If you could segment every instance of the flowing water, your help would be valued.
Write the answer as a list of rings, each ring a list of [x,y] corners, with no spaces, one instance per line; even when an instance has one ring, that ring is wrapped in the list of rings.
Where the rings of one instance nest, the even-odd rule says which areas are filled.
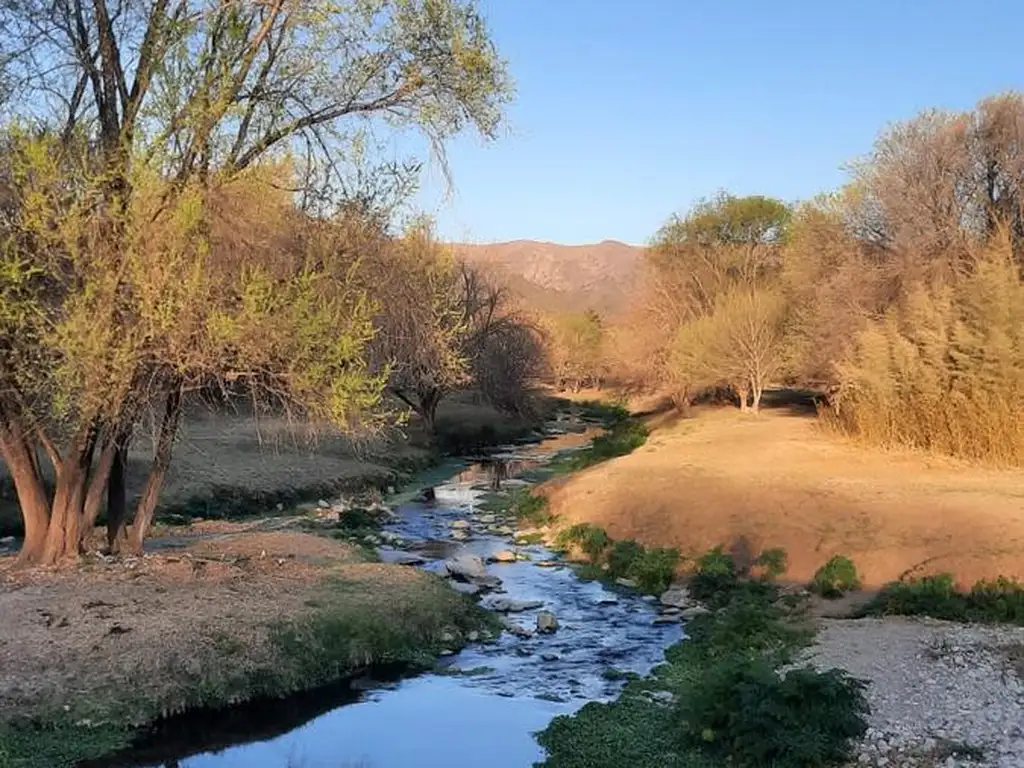
[[[495,643],[475,644],[444,660],[449,674],[426,674],[412,679],[365,681],[269,704],[249,705],[219,714],[185,717],[169,723],[152,735],[133,763],[191,768],[471,768],[522,768],[544,758],[532,735],[559,714],[574,712],[586,702],[613,698],[623,685],[606,675],[609,669],[645,673],[663,658],[664,648],[681,637],[679,625],[654,625],[655,607],[637,594],[578,580],[569,568],[547,565],[555,556],[541,545],[514,547],[531,560],[487,565],[488,573],[502,579],[497,597],[539,602],[539,609],[510,614],[509,620],[533,629],[538,610],[550,611],[559,619],[557,632],[521,637],[505,631]],[[581,443],[580,435],[568,435],[494,457],[464,469],[434,488],[434,501],[400,503],[388,529],[404,541],[402,548],[425,557],[424,569],[439,571],[444,558],[467,553],[484,558],[512,547],[512,537],[495,531],[504,520],[479,510],[479,498],[497,484],[523,484],[517,477],[542,465],[561,447]],[[470,540],[454,541],[452,522],[468,521]],[[383,559],[397,555],[384,550]]]

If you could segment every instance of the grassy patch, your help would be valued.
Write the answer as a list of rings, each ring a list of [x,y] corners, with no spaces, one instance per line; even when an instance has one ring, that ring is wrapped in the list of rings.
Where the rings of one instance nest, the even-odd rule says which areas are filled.
[[[563,549],[578,547],[587,557],[592,564],[598,563],[606,549],[611,545],[611,540],[604,528],[588,523],[578,523],[560,531],[556,537],[555,542],[556,546]]]
[[[959,591],[950,573],[941,575],[904,580],[886,585],[864,609],[864,613],[871,615],[925,615],[940,619],[963,622],[1004,623],[1024,626],[1024,583],[1002,577],[997,579],[979,581],[967,592]]]
[[[704,586],[716,590],[707,597],[719,610],[693,619],[687,625],[688,639],[669,648],[665,662],[648,677],[630,681],[616,702],[587,704],[576,715],[557,717],[537,738],[548,754],[543,765],[552,768],[709,768],[727,765],[746,767],[812,768],[850,757],[852,738],[864,733],[866,708],[860,683],[836,672],[819,673],[810,668],[798,668],[784,677],[776,671],[809,642],[812,634],[783,608],[778,589],[767,575],[754,579],[740,579],[733,564],[724,569],[720,550],[698,560],[697,575],[706,567]]]
[[[258,633],[248,626],[237,635],[223,628],[207,632],[195,627],[195,655],[185,663],[176,656],[165,659],[144,686],[112,686],[79,690],[64,698],[67,708],[50,718],[0,721],[0,768],[63,768],[125,748],[138,729],[176,713],[228,706],[256,699],[276,698],[334,683],[371,668],[386,666],[419,670],[431,668],[440,650],[462,648],[471,632],[497,633],[496,620],[468,598],[453,591],[441,579],[425,574],[412,575],[394,566],[401,578],[391,577],[386,569],[367,565],[367,570],[351,570],[346,578],[335,576],[311,589],[300,612],[286,619],[273,617],[273,605],[268,606],[268,624]]]
[[[56,716],[50,723],[28,723],[0,725],[0,768],[55,768],[74,765],[78,762],[100,758],[128,747],[132,736],[132,730],[107,725],[95,726],[77,726],[69,722],[62,716]]]
[[[645,443],[649,432],[641,422],[628,420],[618,423],[607,432],[595,438],[588,447],[570,454],[551,463],[548,468],[555,474],[564,474],[579,471],[602,462],[631,453]]]
[[[659,594],[668,589],[674,579],[676,570],[681,560],[679,549],[671,548],[651,548],[645,550],[633,560],[624,577],[634,580],[641,591],[651,594]]]

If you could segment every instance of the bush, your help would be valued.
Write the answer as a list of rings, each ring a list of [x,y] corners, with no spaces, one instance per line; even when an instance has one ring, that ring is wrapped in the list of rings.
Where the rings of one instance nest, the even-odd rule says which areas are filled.
[[[681,559],[679,551],[674,548],[655,548],[642,551],[641,555],[634,559],[626,575],[636,582],[639,589],[650,594],[659,594],[668,589],[674,578],[676,569]]]
[[[717,596],[730,591],[735,585],[738,579],[732,558],[721,546],[717,546],[700,557],[696,562],[696,566],[689,585],[691,595],[696,599],[703,602],[712,602]]]
[[[629,454],[644,444],[648,435],[646,427],[640,422],[628,420],[617,424],[606,433],[595,438],[589,447],[578,452],[567,461],[559,464],[558,469],[565,472],[578,471],[607,460]]]
[[[812,590],[826,598],[832,599],[840,597],[847,592],[855,590],[861,586],[855,565],[849,558],[841,555],[835,555],[814,574],[812,585]]]
[[[731,656],[701,669],[680,693],[676,713],[680,723],[680,734],[683,745],[712,753],[735,767],[811,768],[845,760],[851,756],[851,740],[862,736],[867,728],[865,717],[868,711],[862,683],[837,670],[820,673],[810,668],[795,669],[782,676],[765,660]]]
[[[995,580],[977,582],[968,593],[958,591],[951,573],[896,582],[886,585],[865,609],[865,613],[877,615],[924,615],[947,620],[967,622],[1024,624],[1024,586],[1018,581],[1001,577]]]
[[[550,523],[552,516],[548,510],[549,503],[547,497],[533,494],[529,489],[516,489],[511,493],[509,508],[518,520],[539,525]]]
[[[579,523],[560,531],[556,539],[556,546],[566,548],[576,544],[585,553],[591,563],[597,563],[605,551],[611,544],[611,539],[603,528],[587,523]]]
[[[773,580],[777,579],[784,575],[788,567],[788,558],[786,552],[780,548],[771,548],[762,552],[753,562],[754,566],[761,568],[766,579]]]
[[[645,554],[645,547],[633,540],[622,540],[614,542],[608,554],[607,560],[608,564],[608,575],[612,578],[628,578],[635,562]]]

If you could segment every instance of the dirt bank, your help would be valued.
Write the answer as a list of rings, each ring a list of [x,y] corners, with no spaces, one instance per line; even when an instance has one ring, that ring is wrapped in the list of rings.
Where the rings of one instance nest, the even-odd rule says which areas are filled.
[[[855,561],[867,586],[879,585],[915,568],[920,573],[951,571],[964,582],[1001,575],[1024,577],[1024,472],[987,469],[919,454],[871,451],[822,433],[813,417],[779,409],[752,418],[729,409],[717,409],[655,428],[647,444],[634,453],[569,477],[550,490],[551,510],[568,522],[588,521],[604,527],[614,539],[634,538],[647,544],[679,546],[684,552],[698,553],[745,535],[754,546],[782,546],[790,556],[789,576],[804,581],[833,554],[844,553]]]
[[[222,523],[219,537],[202,540],[185,549],[116,561],[92,557],[76,569],[17,572],[0,565],[0,747],[0,767],[70,766],[77,759],[105,754],[127,743],[134,728],[167,714],[204,706],[219,706],[260,696],[278,696],[340,679],[360,669],[379,663],[424,661],[480,624],[481,614],[472,603],[434,577],[408,567],[367,562],[358,547],[301,532],[233,532]]]

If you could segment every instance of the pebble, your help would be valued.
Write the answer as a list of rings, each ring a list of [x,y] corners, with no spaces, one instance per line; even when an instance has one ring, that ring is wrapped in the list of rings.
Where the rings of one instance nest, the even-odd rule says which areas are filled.
[[[902,768],[960,768],[973,765],[988,768],[1024,768],[1024,696],[1019,662],[1012,663],[1009,656],[1024,653],[1024,627],[965,625],[932,620],[889,617],[885,619],[824,620],[814,644],[806,653],[806,660],[819,669],[840,668],[869,683],[865,691],[871,710],[868,720],[870,728],[857,749],[857,756],[850,766],[898,766]],[[971,760],[965,748],[983,757]]]

